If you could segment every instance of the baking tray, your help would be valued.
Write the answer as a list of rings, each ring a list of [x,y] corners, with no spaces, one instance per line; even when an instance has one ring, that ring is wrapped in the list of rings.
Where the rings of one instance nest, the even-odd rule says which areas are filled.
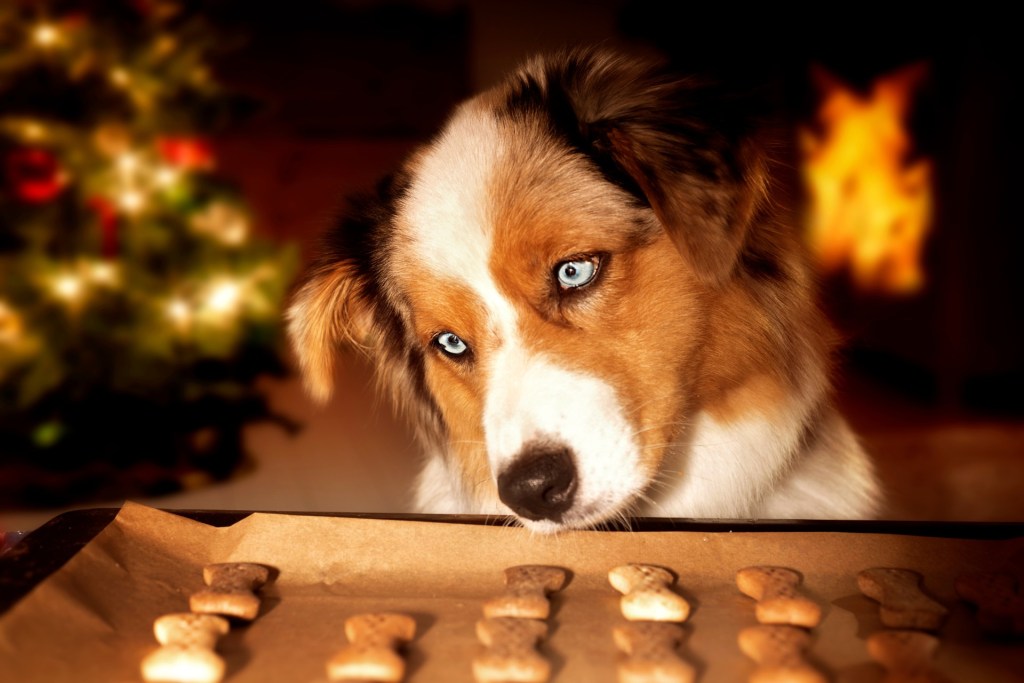
[[[697,668],[699,681],[708,683],[745,681],[753,667],[735,645],[739,629],[754,624],[753,601],[736,590],[735,571],[750,564],[778,564],[800,571],[806,591],[825,607],[825,619],[814,631],[813,660],[837,683],[878,683],[883,671],[866,656],[865,638],[880,628],[877,604],[858,593],[855,574],[871,566],[899,566],[921,572],[927,592],[950,608],[935,665],[953,682],[1021,682],[1022,643],[989,638],[978,628],[970,606],[957,599],[952,582],[961,571],[1019,570],[1024,559],[1024,524],[636,519],[628,529],[537,536],[498,519],[470,516],[321,514],[206,510],[166,511],[130,504],[120,509],[83,510],[60,515],[30,534],[0,561],[0,599],[6,612],[0,618],[0,670],[9,665],[19,681],[83,681],[138,680],[138,661],[153,648],[151,621],[162,613],[187,609],[187,595],[202,587],[201,566],[212,561],[256,561],[275,567],[275,581],[263,589],[265,609],[254,623],[232,630],[223,646],[230,681],[321,681],[325,660],[344,645],[343,619],[366,611],[403,611],[415,617],[420,632],[409,649],[409,681],[472,682],[470,662],[480,648],[473,631],[484,601],[501,591],[503,569],[516,563],[564,566],[570,577],[567,587],[552,598],[551,632],[541,649],[553,662],[553,681],[614,682],[617,657],[610,630],[622,622],[617,594],[607,583],[607,569],[630,561],[666,566],[678,576],[677,590],[694,604],[681,654]]]

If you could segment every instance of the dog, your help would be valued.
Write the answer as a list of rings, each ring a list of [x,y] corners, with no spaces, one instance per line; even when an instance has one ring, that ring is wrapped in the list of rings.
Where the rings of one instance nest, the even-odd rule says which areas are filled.
[[[416,512],[505,516],[538,533],[616,526],[638,516],[726,519],[872,518],[878,513],[882,495],[872,462],[833,405],[831,379],[836,338],[815,299],[815,285],[783,183],[787,162],[776,157],[778,128],[726,85],[697,76],[677,75],[662,58],[600,48],[575,48],[529,59],[502,83],[459,104],[436,136],[418,149],[374,191],[353,199],[296,285],[286,311],[288,334],[308,391],[323,402],[331,395],[338,345],[347,343],[368,353],[384,391],[413,425],[425,458],[415,491]]]

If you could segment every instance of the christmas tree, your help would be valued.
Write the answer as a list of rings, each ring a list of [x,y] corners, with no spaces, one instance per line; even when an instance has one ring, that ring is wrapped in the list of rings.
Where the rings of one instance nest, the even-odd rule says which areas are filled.
[[[159,0],[56,2],[4,2],[0,7],[0,505],[52,505],[165,491],[190,480],[226,477],[243,462],[242,428],[255,420],[271,418],[258,379],[283,373],[280,309],[298,260],[295,248],[258,239],[251,232],[252,215],[243,195],[218,173],[211,138],[233,119],[235,100],[218,85],[209,64],[213,48],[224,43],[202,15],[179,2]]]

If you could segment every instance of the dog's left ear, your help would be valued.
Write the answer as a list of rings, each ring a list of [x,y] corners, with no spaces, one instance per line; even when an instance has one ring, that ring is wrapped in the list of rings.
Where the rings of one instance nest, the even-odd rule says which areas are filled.
[[[723,160],[712,160],[706,168],[696,169],[680,164],[670,148],[658,149],[659,138],[634,127],[609,129],[608,138],[615,160],[639,186],[657,217],[680,252],[688,260],[703,280],[716,284],[729,279],[746,238],[747,232],[765,196],[766,179],[762,161],[754,150],[739,150],[739,167],[733,168]],[[688,144],[681,139],[677,144]]]
[[[662,65],[630,64],[604,81],[600,105],[583,105],[580,123],[592,149],[612,165],[634,191],[643,195],[681,253],[707,283],[718,284],[730,278],[742,249],[749,227],[766,203],[770,178],[765,133],[777,131],[765,123],[762,103],[745,90],[693,78],[679,78]]]

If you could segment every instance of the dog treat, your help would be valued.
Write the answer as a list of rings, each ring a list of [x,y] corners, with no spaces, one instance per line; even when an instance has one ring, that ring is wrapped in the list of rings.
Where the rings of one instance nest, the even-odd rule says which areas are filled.
[[[483,607],[484,615],[488,617],[511,617],[541,619],[546,619],[550,613],[549,593],[560,590],[564,585],[567,573],[562,568],[534,565],[522,565],[507,568],[504,573],[506,589],[505,593],[486,602]]]
[[[154,634],[161,646],[143,659],[141,669],[143,679],[149,683],[217,683],[223,678],[225,667],[223,659],[214,651],[219,638],[229,631],[229,623],[225,618],[211,614],[173,613],[158,617],[154,623]]]
[[[932,667],[932,660],[939,644],[939,640],[935,636],[921,631],[895,630],[876,632],[867,637],[867,648],[869,655],[885,669],[887,673],[882,683],[947,683],[948,679],[935,671]]]
[[[948,611],[944,606],[925,595],[920,588],[921,576],[916,572],[907,569],[891,568],[873,568],[859,572],[857,579],[859,588],[864,595],[880,603],[880,617],[883,624],[890,628],[903,629],[901,628],[932,630],[940,628],[946,617]]]
[[[193,594],[190,598],[190,608],[193,612],[225,615],[251,621],[257,616],[260,605],[260,598],[254,593],[269,579],[269,569],[263,565],[251,563],[219,563],[205,566],[203,572],[204,580],[209,588]]]
[[[669,589],[675,579],[671,572],[661,567],[639,564],[628,564],[611,569],[608,575],[609,581],[616,590],[623,594],[620,605],[623,616],[632,621],[659,621],[682,622],[688,618],[690,611],[690,605],[683,597]]]
[[[345,633],[349,644],[330,659],[327,665],[328,678],[333,681],[382,681],[393,682],[402,680],[405,670],[405,660],[399,650],[402,644],[412,640],[416,631],[416,623],[409,615],[394,613],[372,613],[358,615],[348,618],[345,623]]]
[[[647,621],[637,621],[614,627],[613,637],[617,647],[627,656],[618,664],[619,683],[691,683],[695,677],[695,669],[678,655],[677,649],[682,642],[685,634],[683,628],[675,623]]]
[[[801,628],[787,625],[758,625],[742,629],[738,636],[738,643],[741,650],[759,665],[748,680],[752,683],[826,683],[826,677],[806,660],[805,653],[809,647],[811,640],[809,632]]]
[[[473,660],[472,664],[474,677],[477,683],[503,683],[507,682],[540,683],[547,681],[550,675],[550,662],[536,650],[537,644],[547,635],[548,627],[544,621],[510,617],[484,618],[476,623],[477,638],[488,648]]]
[[[975,617],[982,630],[992,635],[1005,636],[1024,636],[1024,592],[1014,576],[1007,573],[977,572],[962,574],[955,579],[954,588],[959,597],[975,606]]]
[[[755,615],[757,621],[763,624],[786,624],[811,628],[817,626],[821,617],[821,609],[819,605],[800,593],[798,589],[801,579],[797,572],[783,567],[761,566],[752,566],[740,570],[736,576],[737,586],[742,593],[756,600]]]

